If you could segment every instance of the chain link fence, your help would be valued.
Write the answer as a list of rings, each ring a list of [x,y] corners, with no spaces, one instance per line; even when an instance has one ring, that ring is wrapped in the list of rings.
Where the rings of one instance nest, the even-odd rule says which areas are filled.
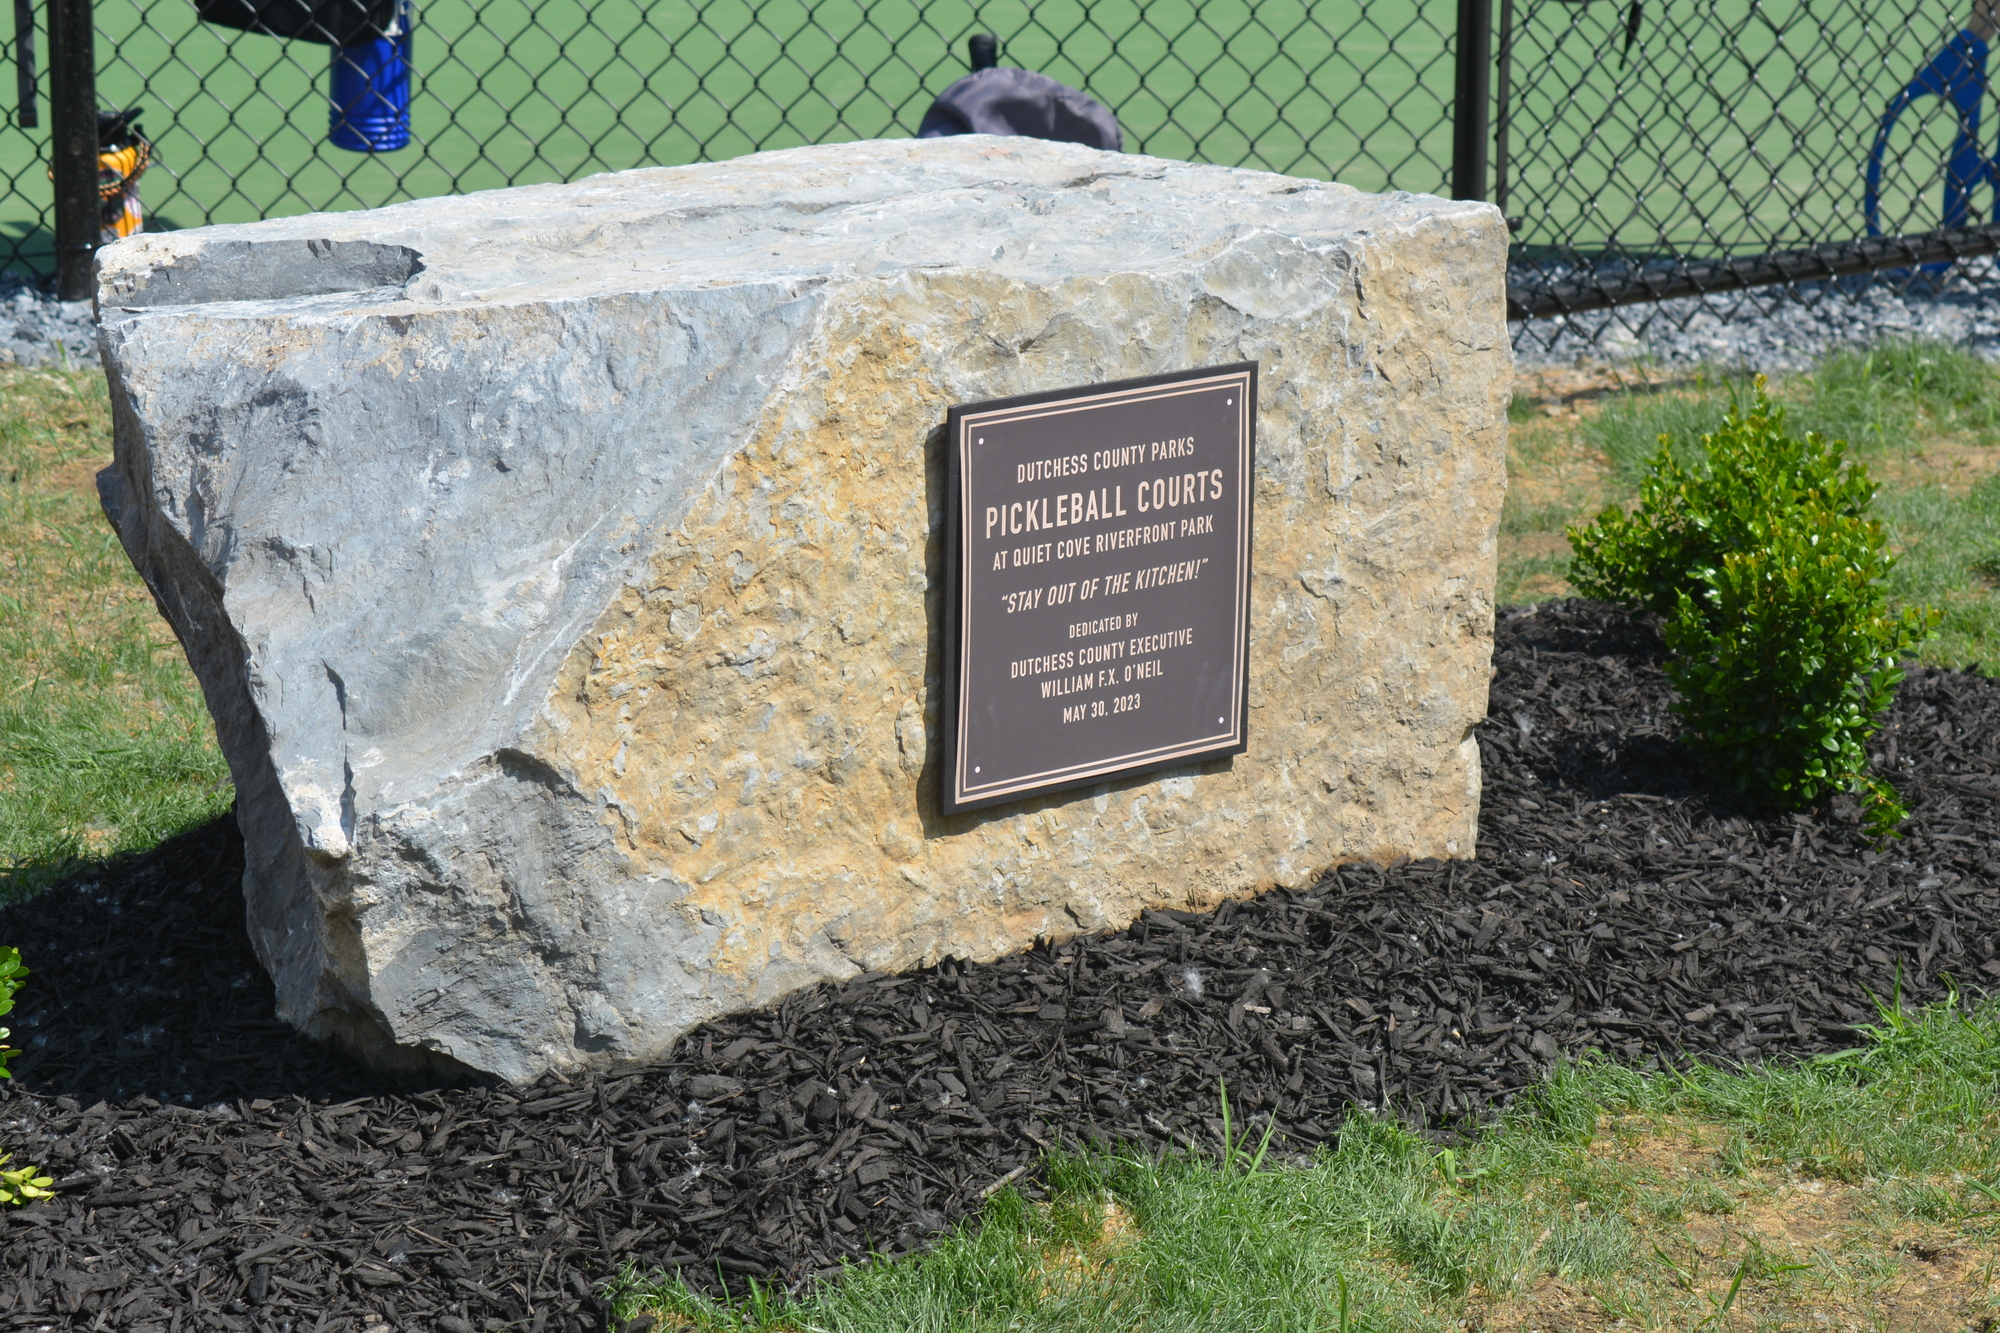
[[[410,147],[370,156],[328,145],[329,47],[202,24],[191,0],[105,0],[96,6],[99,103],[135,107],[155,149],[142,189],[151,227],[163,228],[380,205],[411,197],[576,178],[596,171],[724,158],[762,149],[913,133],[932,99],[965,72],[966,38],[984,30],[1002,35],[1002,59],[1083,88],[1117,112],[1130,150],[1347,180],[1366,188],[1441,189],[1448,152],[1452,33],[1409,0],[1171,0],[950,5],[864,0],[427,0],[415,20]],[[0,130],[0,261],[46,272],[51,255],[46,132]]]
[[[1847,296],[1866,282],[1974,286],[1988,280],[1993,167],[1981,146],[1985,45],[1953,44],[1953,16],[1899,0],[1490,0],[1492,97],[1484,108],[1454,107],[1454,72],[1463,12],[1437,0],[1014,0],[978,5],[897,0],[419,0],[414,37],[411,143],[396,152],[352,153],[327,142],[331,48],[205,24],[190,0],[103,0],[94,6],[98,104],[134,108],[154,147],[141,187],[150,229],[383,205],[401,199],[733,156],[760,149],[912,133],[932,98],[964,73],[967,37],[998,33],[1004,63],[1036,69],[1088,92],[1117,113],[1132,151],[1344,180],[1361,188],[1449,192],[1455,118],[1483,109],[1489,157],[1477,173],[1516,227],[1509,295],[1546,332],[1614,318],[1630,333],[1687,311],[1629,306],[1634,301],[1728,291],[1720,310]],[[48,134],[16,120],[0,132],[0,265],[45,274],[53,260]]]
[[[1569,327],[1600,334],[1608,324],[1630,342],[1661,320],[1683,326],[1700,312],[1723,320],[1767,312],[1780,303],[1851,300],[1870,287],[1976,296],[1993,286],[1991,254],[2000,240],[1981,220],[1992,207],[1992,165],[1981,146],[1981,111],[1988,101],[1984,44],[1961,35],[1960,23],[1974,18],[1910,0],[1775,0],[1499,0],[1492,196],[1516,224],[1510,280],[1515,306],[1546,316],[1527,332],[1546,341]],[[1666,307],[1609,308],[1663,297]]]

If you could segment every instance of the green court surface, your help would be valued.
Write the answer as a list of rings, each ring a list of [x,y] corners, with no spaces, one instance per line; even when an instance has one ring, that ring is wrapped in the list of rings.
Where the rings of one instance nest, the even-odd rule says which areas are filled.
[[[1454,0],[1003,0],[978,6],[865,0],[419,0],[412,146],[372,157],[326,144],[329,49],[202,25],[189,0],[105,0],[97,6],[100,104],[141,105],[158,157],[142,186],[153,227],[187,227],[588,175],[596,171],[728,157],[761,148],[912,133],[933,96],[964,72],[965,37],[980,30],[1001,34],[1004,59],[1087,89],[1118,113],[1131,150],[1340,179],[1364,189],[1443,190],[1449,167]],[[1630,53],[1622,48],[1631,8],[1618,0],[1523,0],[1514,6],[1507,204],[1521,246],[1740,254],[1861,234],[1861,170],[1880,110],[1952,28],[1948,12],[1865,9],[1861,0],[1700,0],[1651,5]],[[0,261],[47,270],[46,108],[41,130],[0,129]],[[1942,159],[1953,128],[1933,99],[1905,118],[1891,149],[1883,213],[1891,231],[1937,226]]]
[[[1953,11],[1908,0],[1883,5],[1854,0],[1681,0],[1643,5],[1638,41],[1624,49],[1633,6],[1604,0],[1530,0],[1512,46],[1511,149],[1519,159],[1506,209],[1525,222],[1515,241],[1534,248],[1573,238],[1578,248],[1703,255],[1756,253],[1863,235],[1863,170],[1882,112],[1899,91],[1957,29]],[[1933,97],[1903,115],[1885,151],[1881,219],[1889,233],[1926,231],[1941,225],[1942,165],[1958,120]],[[1991,209],[1991,192],[1975,191],[1975,210]]]
[[[1040,3],[918,5],[902,0],[725,0],[641,4],[631,0],[437,0],[421,5],[415,40],[414,142],[408,149],[372,157],[327,146],[327,48],[201,25],[187,0],[108,0],[97,7],[100,103],[141,106],[158,155],[141,188],[156,225],[172,227],[376,205],[404,198],[579,177],[596,171],[728,157],[762,148],[913,133],[932,97],[964,73],[965,37],[981,30],[1004,34],[1003,58],[1085,88],[1118,112],[1130,149],[1347,179],[1366,187],[1441,188],[1450,77],[1445,34],[1407,3],[1310,5],[1299,0]],[[0,227],[46,253],[46,237],[32,235],[46,207],[45,131],[0,130],[0,179],[13,178],[14,193],[0,202]]]

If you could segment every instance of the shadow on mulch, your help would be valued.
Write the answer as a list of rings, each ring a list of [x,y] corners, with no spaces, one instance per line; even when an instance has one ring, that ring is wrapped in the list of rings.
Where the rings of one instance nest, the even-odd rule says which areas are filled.
[[[1903,840],[1875,851],[1846,808],[1767,818],[1707,797],[1675,743],[1657,633],[1602,605],[1572,602],[1502,615],[1489,717],[1479,729],[1486,780],[1477,860],[1342,867],[1315,885],[1198,915],[1154,911],[1128,930],[997,961],[819,987],[690,1033],[668,1064],[529,1088],[428,1086],[383,1080],[272,1022],[272,994],[242,931],[240,845],[223,821],[0,913],[0,939],[22,946],[34,973],[15,1013],[20,1077],[0,1095],[0,1144],[62,1176],[62,1197],[0,1221],[0,1327],[351,1330],[587,1329],[602,1323],[593,1284],[621,1263],[677,1267],[709,1289],[750,1276],[796,1283],[858,1256],[911,1250],[1060,1140],[1213,1145],[1219,1081],[1296,1152],[1331,1137],[1351,1103],[1416,1118],[1440,1139],[1474,1126],[1562,1055],[1595,1048],[1625,1061],[1785,1058],[1845,1047],[1899,981],[1913,1002],[2000,980],[2000,683],[1956,672],[1913,672],[1877,744],[1915,814]]]
[[[407,1089],[370,1073],[336,1050],[302,1037],[274,1018],[274,988],[250,948],[240,885],[244,858],[233,815],[181,835],[144,854],[124,857],[0,913],[0,939],[19,947],[31,972],[13,1020],[25,1054],[14,1065],[18,1086],[90,1103],[143,1097],[198,1106],[297,1094],[326,1102]]]

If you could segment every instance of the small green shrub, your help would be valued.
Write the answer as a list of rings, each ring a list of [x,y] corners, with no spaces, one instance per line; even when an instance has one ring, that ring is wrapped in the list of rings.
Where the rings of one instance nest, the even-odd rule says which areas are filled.
[[[1761,378],[1754,385],[1754,407],[1748,415],[1732,404],[1720,429],[1701,437],[1699,451],[1679,450],[1664,432],[1640,482],[1640,504],[1632,515],[1607,507],[1588,528],[1567,530],[1574,557],[1569,580],[1581,595],[1620,602],[1664,618],[1677,614],[1681,594],[1697,589],[1697,571],[1717,565],[1725,554],[1753,548],[1764,516],[1796,510],[1830,511],[1854,519],[1864,515],[1876,491],[1863,466],[1843,467],[1844,448],[1809,435],[1801,439],[1784,434],[1782,410],[1771,408]]]
[[[19,1206],[36,1199],[51,1197],[52,1178],[38,1173],[40,1168],[28,1167],[11,1170],[4,1169],[12,1154],[0,1154],[0,1206]],[[4,1017],[13,1008],[13,997],[29,972],[22,966],[18,949],[0,946],[0,1017]],[[12,1078],[6,1066],[9,1059],[18,1052],[3,1043],[10,1034],[7,1028],[0,1028],[0,1077]]]
[[[13,1008],[13,996],[20,988],[29,972],[22,965],[18,950],[12,947],[0,947],[0,1017],[4,1017]],[[6,1064],[19,1052],[4,1043],[11,1034],[9,1029],[0,1026],[0,1078],[12,1078]]]
[[[1868,777],[1865,746],[1902,675],[1896,660],[1925,639],[1938,618],[1930,609],[1889,610],[1885,579],[1894,562],[1882,526],[1866,515],[1876,490],[1863,465],[1846,462],[1844,445],[1812,434],[1790,436],[1759,378],[1749,410],[1733,404],[1720,428],[1702,438],[1703,459],[1686,465],[1664,438],[1645,475],[1636,513],[1607,509],[1588,528],[1567,530],[1573,553],[1570,581],[1577,591],[1662,616],[1685,739],[1725,781],[1754,798],[1798,808],[1837,788],[1864,793],[1874,830],[1884,834],[1906,815],[1888,784]]]
[[[9,1170],[4,1167],[11,1158],[11,1154],[0,1154],[0,1206],[21,1206],[33,1200],[53,1197],[53,1178],[40,1173],[40,1169],[33,1166]]]

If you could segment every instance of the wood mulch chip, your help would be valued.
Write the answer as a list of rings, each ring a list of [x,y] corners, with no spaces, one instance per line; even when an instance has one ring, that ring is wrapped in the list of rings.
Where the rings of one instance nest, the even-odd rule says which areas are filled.
[[[0,1147],[60,1178],[57,1200],[0,1214],[0,1327],[154,1330],[592,1329],[605,1319],[593,1286],[622,1263],[679,1267],[698,1285],[801,1281],[871,1252],[907,1252],[1011,1179],[1030,1187],[1041,1148],[1080,1140],[1215,1145],[1218,1082],[1252,1119],[1275,1115],[1283,1148],[1298,1153],[1333,1135],[1350,1103],[1389,1108],[1445,1140],[1487,1117],[1560,1055],[1594,1048],[1630,1063],[1792,1057],[1847,1047],[1898,981],[1911,1002],[2000,982],[2000,683],[1964,673],[1913,671],[1876,745],[1916,815],[1901,842],[1871,848],[1846,801],[1810,815],[1760,817],[1708,792],[1675,741],[1657,633],[1598,603],[1568,602],[1501,616],[1490,716],[1479,729],[1486,778],[1477,861],[1346,866],[1312,886],[1198,914],[1153,911],[1128,930],[979,965],[948,962],[909,976],[865,975],[696,1029],[663,1064],[526,1088],[397,1084],[281,1027],[242,928],[241,846],[225,820],[0,913],[0,939],[22,948],[34,973],[16,1008],[17,1078],[0,1093]]]

